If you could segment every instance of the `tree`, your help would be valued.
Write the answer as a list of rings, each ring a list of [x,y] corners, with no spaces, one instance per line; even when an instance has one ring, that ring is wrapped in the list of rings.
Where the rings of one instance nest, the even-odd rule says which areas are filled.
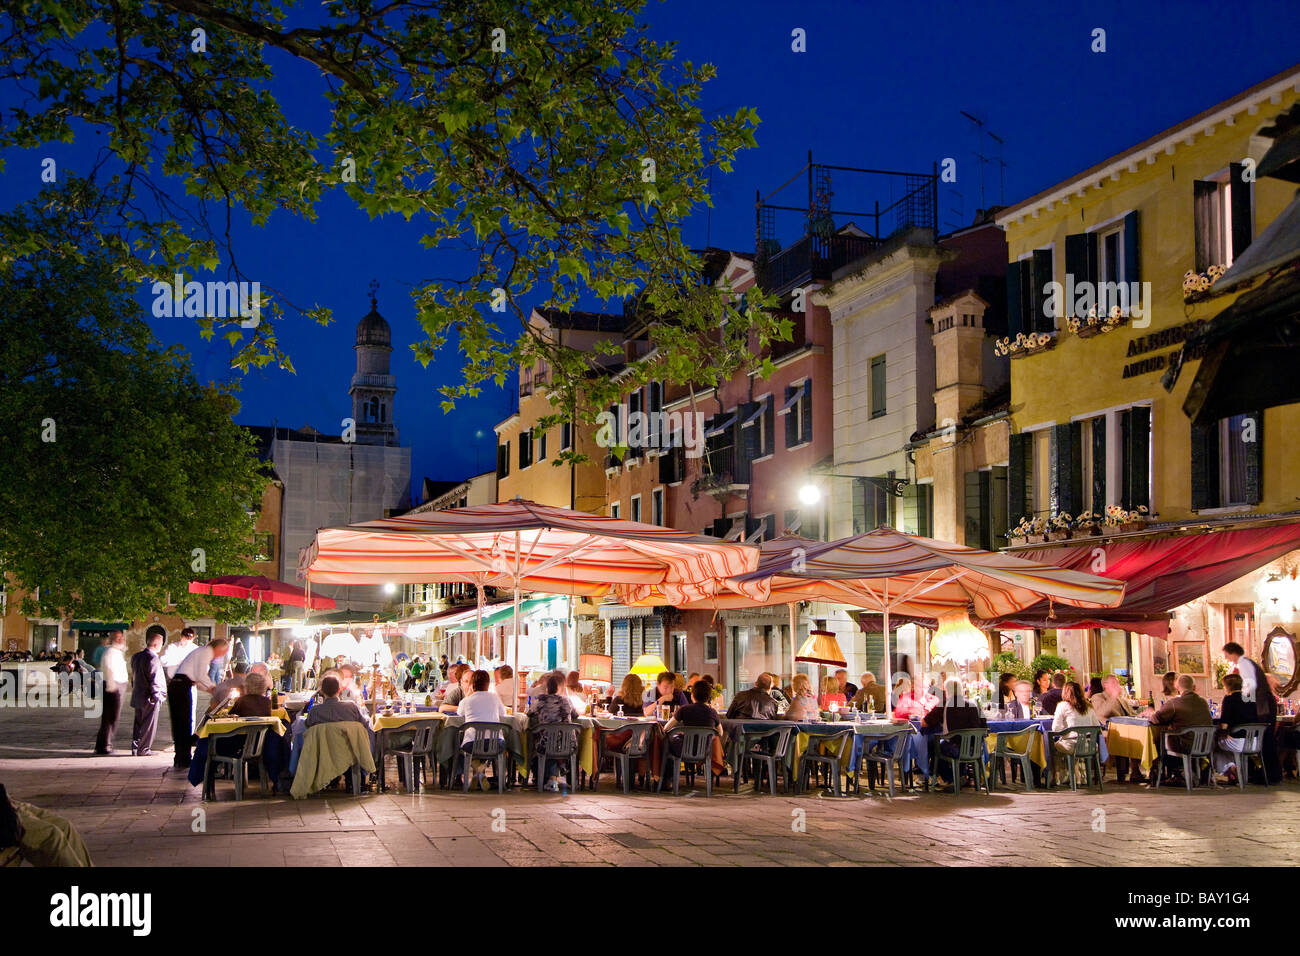
[[[94,195],[81,188],[82,203],[34,203],[0,216],[0,238],[25,230],[61,236],[76,254],[29,253],[16,259],[0,278],[0,431],[4,449],[0,465],[0,567],[26,595],[23,613],[130,620],[167,606],[169,594],[182,615],[204,608],[226,619],[246,617],[243,602],[189,596],[186,585],[192,577],[247,572],[253,525],[248,511],[260,505],[265,477],[250,435],[231,421],[238,404],[229,390],[198,384],[182,352],[160,348],[139,313],[131,288],[98,244],[90,218]]]
[[[473,263],[461,276],[423,280],[412,293],[426,338],[413,348],[425,365],[452,337],[463,356],[463,379],[444,388],[444,407],[541,360],[551,366],[553,399],[566,415],[593,411],[652,377],[675,384],[715,385],[754,360],[752,348],[791,334],[757,290],[740,302],[700,283],[700,259],[683,241],[680,225],[709,200],[710,171],[730,172],[737,151],[755,145],[753,108],[707,119],[698,104],[713,67],[677,61],[674,44],[653,41],[637,21],[646,0],[347,0],[292,10],[259,0],[29,0],[0,13],[0,82],[17,106],[4,115],[0,148],[73,140],[91,129],[107,133],[107,155],[96,174],[120,176],[124,198],[99,229],[126,277],[170,280],[173,273],[217,268],[224,254],[227,275],[243,276],[230,239],[231,214],[243,208],[258,225],[279,209],[309,221],[326,191],[340,188],[371,216],[396,214],[425,223],[424,247],[466,252]],[[652,354],[617,385],[600,373],[596,357],[537,336],[526,321],[533,306],[570,308],[592,297],[608,303],[630,302],[653,315]],[[249,331],[206,317],[208,331],[224,326],[241,366],[287,360],[274,339],[280,301]],[[288,122],[276,93],[288,83],[317,83],[331,111],[322,140]],[[327,309],[300,310],[327,321]]]

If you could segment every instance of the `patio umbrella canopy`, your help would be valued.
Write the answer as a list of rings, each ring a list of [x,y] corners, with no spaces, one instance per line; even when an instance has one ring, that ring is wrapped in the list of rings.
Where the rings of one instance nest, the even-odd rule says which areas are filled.
[[[526,590],[585,596],[602,595],[613,590],[623,598],[636,585],[672,586],[700,598],[716,590],[715,580],[754,570],[758,563],[758,548],[664,527],[590,514],[517,499],[509,502],[412,514],[319,531],[314,542],[300,553],[299,574],[309,582],[343,584],[423,583],[457,581],[477,584],[480,594],[484,586],[509,587],[514,591],[515,644],[514,663],[517,673],[519,594]]]
[[[285,582],[261,576],[231,575],[191,581],[188,587],[189,593],[249,599],[269,603],[299,607],[308,607],[308,596],[304,588]],[[310,607],[314,609],[333,609],[336,605],[333,599],[319,595],[310,599]]]

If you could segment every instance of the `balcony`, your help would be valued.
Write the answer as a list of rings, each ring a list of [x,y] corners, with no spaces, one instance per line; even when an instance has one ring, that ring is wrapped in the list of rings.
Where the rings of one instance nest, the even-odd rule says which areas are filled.
[[[780,295],[807,281],[828,280],[837,269],[866,256],[881,246],[882,241],[873,237],[844,234],[827,237],[807,235],[769,258],[760,268],[760,283],[765,290]]]

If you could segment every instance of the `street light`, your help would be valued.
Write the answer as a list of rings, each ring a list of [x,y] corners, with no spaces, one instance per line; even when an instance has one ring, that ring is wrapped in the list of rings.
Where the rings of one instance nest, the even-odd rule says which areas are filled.
[[[396,593],[397,587],[394,583],[390,582],[384,585],[383,588],[385,594],[390,596]]]
[[[822,497],[822,492],[819,486],[809,482],[801,487],[798,493],[798,496],[801,503],[808,506],[813,506],[819,503]]]

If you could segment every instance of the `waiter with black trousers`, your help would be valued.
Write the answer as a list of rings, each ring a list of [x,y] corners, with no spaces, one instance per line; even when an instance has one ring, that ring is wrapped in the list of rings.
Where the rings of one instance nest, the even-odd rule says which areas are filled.
[[[206,645],[196,647],[178,666],[167,686],[167,695],[175,750],[174,767],[187,770],[190,764],[193,731],[194,687],[210,693],[215,686],[208,677],[212,661],[223,658],[227,654],[228,643],[225,638],[216,638]]]

